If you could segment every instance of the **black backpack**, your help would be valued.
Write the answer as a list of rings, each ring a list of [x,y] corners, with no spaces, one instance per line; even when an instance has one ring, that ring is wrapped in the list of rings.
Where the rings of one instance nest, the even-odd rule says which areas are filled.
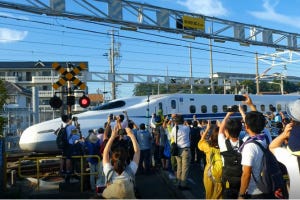
[[[224,198],[230,198],[234,199],[238,197],[238,195],[240,187],[242,171],[242,167],[241,162],[242,156],[240,152],[239,153],[238,148],[233,148],[231,144],[229,139],[226,139],[225,142],[227,149],[227,151],[221,152],[221,154],[223,158],[224,164],[223,162],[222,178],[223,192]],[[239,145],[240,147],[243,143],[244,142],[240,139],[239,139]]]
[[[268,147],[266,148],[260,143],[255,140],[252,140],[251,143],[254,143],[260,147],[260,148],[263,152],[262,165],[259,177],[257,181],[253,175],[254,181],[255,181],[257,186],[263,193],[272,195],[273,198],[279,198],[283,199],[287,198],[285,191],[286,191],[286,186],[282,171],[280,167],[279,163],[276,158],[273,154],[269,149]]]
[[[56,140],[56,142],[58,149],[62,149],[67,148],[65,147],[69,144],[67,134],[66,129],[68,125],[64,126],[66,127],[62,127],[56,130],[55,133],[57,135]]]

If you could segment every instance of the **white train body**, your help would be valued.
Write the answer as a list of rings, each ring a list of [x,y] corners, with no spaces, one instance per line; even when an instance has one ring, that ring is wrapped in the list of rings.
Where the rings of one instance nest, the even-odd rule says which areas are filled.
[[[133,120],[138,126],[141,122],[149,125],[152,113],[156,113],[158,109],[162,109],[164,115],[169,115],[175,113],[181,113],[185,119],[192,119],[193,115],[196,115],[198,119],[222,119],[226,113],[226,107],[239,104],[242,102],[234,101],[234,95],[213,94],[167,94],[163,95],[140,96],[118,99],[110,102],[101,106],[97,109],[73,115],[77,117],[80,125],[83,136],[87,134],[89,129],[97,129],[104,126],[105,123],[109,114],[117,115],[122,114],[123,111],[126,110],[130,119]],[[54,132],[62,123],[61,118],[55,119],[36,124],[27,128],[22,134],[19,144],[22,150],[32,152],[45,152],[49,153],[58,151],[55,140],[56,140],[56,136]],[[270,111],[269,108],[271,104],[278,110],[285,111],[288,103],[299,98],[299,95],[250,95],[259,112],[265,112]]]

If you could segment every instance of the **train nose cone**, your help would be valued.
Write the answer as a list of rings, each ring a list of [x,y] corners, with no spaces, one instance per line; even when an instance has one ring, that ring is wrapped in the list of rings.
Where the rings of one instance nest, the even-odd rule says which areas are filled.
[[[30,127],[26,129],[25,129],[22,134],[20,138],[19,144],[20,148],[24,151],[32,151],[33,149],[32,140],[33,142],[33,135],[34,133],[31,127]]]

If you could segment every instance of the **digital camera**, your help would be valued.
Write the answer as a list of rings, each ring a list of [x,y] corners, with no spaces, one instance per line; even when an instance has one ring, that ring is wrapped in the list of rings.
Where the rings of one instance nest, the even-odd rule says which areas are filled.
[[[246,99],[246,97],[242,95],[234,95],[234,100],[237,101],[245,101]]]
[[[127,135],[127,134],[126,130],[122,128],[123,129],[119,129],[118,131],[118,135],[123,136],[123,135]]]
[[[233,106],[227,108],[227,112],[238,112],[239,111],[239,107],[237,105],[233,105]]]

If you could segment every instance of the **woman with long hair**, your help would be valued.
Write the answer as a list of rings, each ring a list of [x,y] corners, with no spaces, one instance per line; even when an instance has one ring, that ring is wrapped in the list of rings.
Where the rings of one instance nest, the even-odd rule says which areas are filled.
[[[103,171],[107,180],[107,186],[101,195],[105,198],[135,198],[134,191],[134,177],[136,173],[138,167],[140,156],[140,151],[139,146],[135,137],[131,129],[129,128],[122,129],[114,128],[110,137],[104,149],[103,154]],[[128,149],[122,145],[114,145],[115,147],[111,149],[115,142],[119,143],[120,134],[121,132],[129,137],[133,145],[134,152],[133,159],[128,163],[129,154]]]
[[[222,163],[219,146],[218,143],[218,137],[219,127],[216,125],[211,125],[211,121],[209,120],[205,130],[202,135],[200,140],[198,144],[198,148],[205,153],[206,157],[206,165],[203,174],[203,181],[205,189],[205,193],[206,199],[221,199],[222,197],[222,186],[221,179],[222,171],[218,171],[221,173],[218,173],[218,177],[213,177],[211,169],[211,163],[218,165],[219,165],[217,169],[222,170]],[[211,130],[211,134],[208,140],[206,140],[207,135]],[[217,159],[215,158],[219,159],[212,162],[212,159]]]

